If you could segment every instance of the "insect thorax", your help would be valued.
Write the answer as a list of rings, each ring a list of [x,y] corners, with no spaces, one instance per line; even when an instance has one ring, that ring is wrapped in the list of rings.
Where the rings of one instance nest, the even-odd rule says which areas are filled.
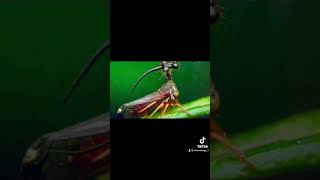
[[[171,80],[170,80],[164,84],[159,90],[161,93],[170,93],[170,96],[172,100],[176,99],[179,95],[179,92],[177,88],[175,83]]]

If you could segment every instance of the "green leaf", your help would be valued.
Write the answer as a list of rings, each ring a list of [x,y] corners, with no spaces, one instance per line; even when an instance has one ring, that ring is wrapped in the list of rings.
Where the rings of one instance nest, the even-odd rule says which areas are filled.
[[[210,96],[207,96],[191,102],[184,104],[183,107],[189,114],[188,114],[179,107],[177,107],[177,106],[168,110],[162,118],[160,114],[161,113],[157,113],[153,118],[160,118],[169,119],[176,118],[174,119],[187,118],[195,118],[207,116],[209,117],[210,113]]]
[[[231,137],[230,141],[244,151],[247,156],[247,159],[255,165],[256,170],[248,168],[242,163],[222,145],[211,142],[211,162],[210,166],[211,174],[211,179],[244,179],[277,176],[289,173],[303,172],[305,170],[319,169],[320,165],[320,110],[309,112],[293,116],[253,130]]]

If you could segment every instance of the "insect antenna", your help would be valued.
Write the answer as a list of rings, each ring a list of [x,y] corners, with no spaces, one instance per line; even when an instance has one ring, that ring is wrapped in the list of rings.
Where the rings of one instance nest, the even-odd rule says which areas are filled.
[[[132,88],[130,92],[131,93],[132,93],[141,80],[146,76],[151,73],[158,70],[162,69],[162,66],[158,66],[158,67],[153,68],[144,73],[137,81]]]
[[[73,83],[72,87],[71,88],[66,95],[64,99],[64,104],[66,103],[73,93],[78,86],[81,81],[89,71],[91,68],[99,58],[100,58],[110,45],[110,41],[108,39],[104,44],[94,55],[89,61],[86,65],[82,70]]]

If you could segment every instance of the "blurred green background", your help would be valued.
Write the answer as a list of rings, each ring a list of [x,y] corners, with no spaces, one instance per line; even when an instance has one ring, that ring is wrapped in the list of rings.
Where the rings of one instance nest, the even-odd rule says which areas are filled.
[[[211,45],[213,63],[212,64],[216,86],[221,96],[221,110],[217,122],[225,129],[229,135],[236,132],[245,131],[290,115],[311,110],[320,107],[320,87],[319,78],[320,56],[319,52],[320,44],[320,26],[318,18],[320,17],[320,0],[309,0],[305,1],[295,0],[218,0],[223,16],[212,29]]]
[[[124,61],[120,62],[110,62],[110,110],[112,117],[115,117],[117,111],[120,106],[124,104],[145,96],[158,90],[166,81],[162,71],[155,72],[145,77],[138,85],[132,94],[130,94],[131,89],[136,82],[143,73],[152,68],[159,66],[161,62],[127,62]],[[179,97],[179,101],[183,104],[210,95],[210,62],[194,62],[180,61],[178,69],[172,71],[173,80],[176,84],[180,94]]]
[[[0,33],[0,87],[0,121],[1,125],[0,175],[0,180],[19,179],[20,162],[26,150],[36,138],[43,134],[63,128],[85,120],[91,117],[107,111],[107,100],[108,96],[107,85],[107,60],[99,61],[81,84],[67,105],[63,104],[64,96],[71,86],[75,78],[90,58],[109,36],[109,11],[108,0],[28,0],[0,1],[0,20],[1,24]]]

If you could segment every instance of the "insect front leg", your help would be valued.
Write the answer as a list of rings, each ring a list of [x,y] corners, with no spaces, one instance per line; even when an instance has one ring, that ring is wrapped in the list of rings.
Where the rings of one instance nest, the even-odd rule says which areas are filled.
[[[166,101],[165,106],[160,116],[162,118],[164,115],[166,111],[170,104],[167,102]]]
[[[243,152],[236,147],[234,146],[230,143],[229,142],[226,137],[220,135],[220,134],[213,132],[211,132],[210,135],[212,137],[221,143],[227,146],[232,152],[232,153],[236,155],[240,160],[241,161],[247,165],[247,167],[252,168],[250,169],[255,169],[255,167],[251,162],[246,159],[246,157]]]
[[[174,105],[177,106],[183,111],[190,116],[192,116],[181,104],[176,98],[175,101]]]

